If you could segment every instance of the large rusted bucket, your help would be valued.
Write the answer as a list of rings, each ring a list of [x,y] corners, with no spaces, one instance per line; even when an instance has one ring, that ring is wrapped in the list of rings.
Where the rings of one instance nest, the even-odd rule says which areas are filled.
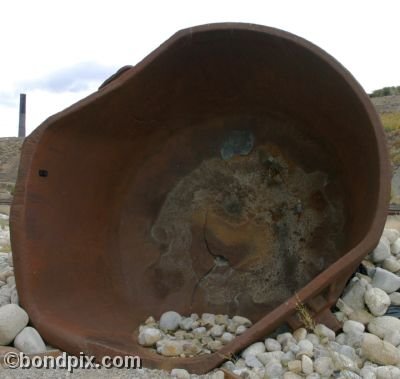
[[[180,31],[136,66],[126,70],[89,97],[45,121],[25,140],[11,217],[12,241],[16,278],[22,303],[34,324],[50,344],[75,354],[112,355],[138,354],[146,367],[183,367],[198,373],[210,371],[232,353],[265,335],[284,322],[296,327],[296,302],[307,303],[317,319],[334,324],[329,310],[362,258],[375,247],[383,229],[389,197],[389,166],[382,125],[368,98],[349,72],[323,51],[299,37],[267,27],[244,24],[212,24]],[[136,337],[139,324],[151,314],[156,318],[169,309],[185,314],[208,312],[248,316],[256,325],[214,354],[190,358],[164,358],[138,345]]]

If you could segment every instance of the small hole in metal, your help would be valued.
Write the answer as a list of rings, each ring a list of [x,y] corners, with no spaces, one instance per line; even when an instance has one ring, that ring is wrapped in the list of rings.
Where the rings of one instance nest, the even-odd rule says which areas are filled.
[[[47,177],[48,175],[48,171],[43,169],[39,169],[38,174],[40,177]]]

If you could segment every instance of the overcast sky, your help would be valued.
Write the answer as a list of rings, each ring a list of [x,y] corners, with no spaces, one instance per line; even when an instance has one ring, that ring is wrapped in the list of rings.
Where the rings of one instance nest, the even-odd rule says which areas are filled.
[[[305,38],[322,48],[342,63],[355,77],[367,92],[386,86],[400,85],[400,0],[363,1],[353,0],[341,1],[315,0],[241,0],[161,1],[143,0],[139,1],[41,0],[0,0],[0,136],[13,136],[17,135],[19,92],[27,93],[27,132],[29,133],[48,117],[93,92],[103,81],[120,67],[129,64],[134,65],[177,31],[183,28],[212,22],[248,22],[277,27]]]

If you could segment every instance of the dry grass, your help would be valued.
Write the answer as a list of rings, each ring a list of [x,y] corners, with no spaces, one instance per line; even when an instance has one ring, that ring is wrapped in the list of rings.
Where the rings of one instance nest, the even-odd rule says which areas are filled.
[[[400,130],[400,112],[394,112],[392,113],[383,113],[380,115],[383,126],[385,130],[390,131],[396,130]]]
[[[306,329],[310,331],[314,331],[316,324],[315,326],[315,321],[312,316],[306,305],[303,303],[301,301],[297,294],[296,295],[296,305],[297,315],[300,320],[303,324]]]

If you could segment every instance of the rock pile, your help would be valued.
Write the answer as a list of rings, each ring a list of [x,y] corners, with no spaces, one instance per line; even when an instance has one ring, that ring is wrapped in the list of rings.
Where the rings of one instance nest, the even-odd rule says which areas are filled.
[[[241,352],[236,358],[224,363],[223,367],[243,378],[258,379],[298,379],[302,378],[311,379],[335,378],[342,379],[400,379],[400,320],[391,314],[400,315],[400,264],[400,233],[393,229],[385,229],[377,248],[367,256],[338,301],[335,315],[343,324],[342,330],[337,334],[322,324],[317,325],[311,330],[301,328],[291,333],[282,333],[273,338],[267,336],[265,340],[254,343]],[[175,312],[167,312],[161,318],[159,324],[150,317],[140,330],[139,340],[142,345],[154,347],[158,353],[168,356],[162,347],[169,341],[179,344],[189,341],[199,347],[197,355],[215,351],[207,344],[212,341],[211,347],[225,344],[238,333],[228,327],[233,319],[221,315],[203,314],[200,319],[196,314],[186,319]],[[205,335],[197,337],[193,331],[202,327]],[[145,340],[144,335],[152,335],[153,339]],[[224,333],[230,333],[228,340],[223,338]],[[221,335],[220,324],[225,327]],[[219,322],[223,318],[228,321],[224,323]],[[212,332],[217,325],[217,334]],[[184,353],[179,356],[191,356]],[[186,375],[181,370],[179,375]],[[243,325],[249,327],[250,323]]]
[[[46,345],[36,329],[28,325],[29,321],[28,314],[19,305],[19,300],[15,282],[12,257],[11,252],[1,252],[0,255],[0,354],[4,354],[9,351],[20,351],[29,354],[36,354],[46,352]],[[8,224],[2,223],[0,230],[0,250],[6,250],[9,246],[9,236],[8,217],[3,215],[2,220],[6,220]]]
[[[209,354],[218,350],[224,345],[232,341],[236,336],[245,332],[252,324],[250,320],[244,317],[236,316],[230,318],[226,315],[216,315],[208,313],[204,313],[200,316],[194,313],[189,317],[183,317],[175,311],[168,311],[163,314],[157,323],[153,317],[149,317],[144,324],[140,326],[139,330],[138,341],[140,345],[152,348],[158,353],[164,356],[171,357],[191,357],[204,354]]]

